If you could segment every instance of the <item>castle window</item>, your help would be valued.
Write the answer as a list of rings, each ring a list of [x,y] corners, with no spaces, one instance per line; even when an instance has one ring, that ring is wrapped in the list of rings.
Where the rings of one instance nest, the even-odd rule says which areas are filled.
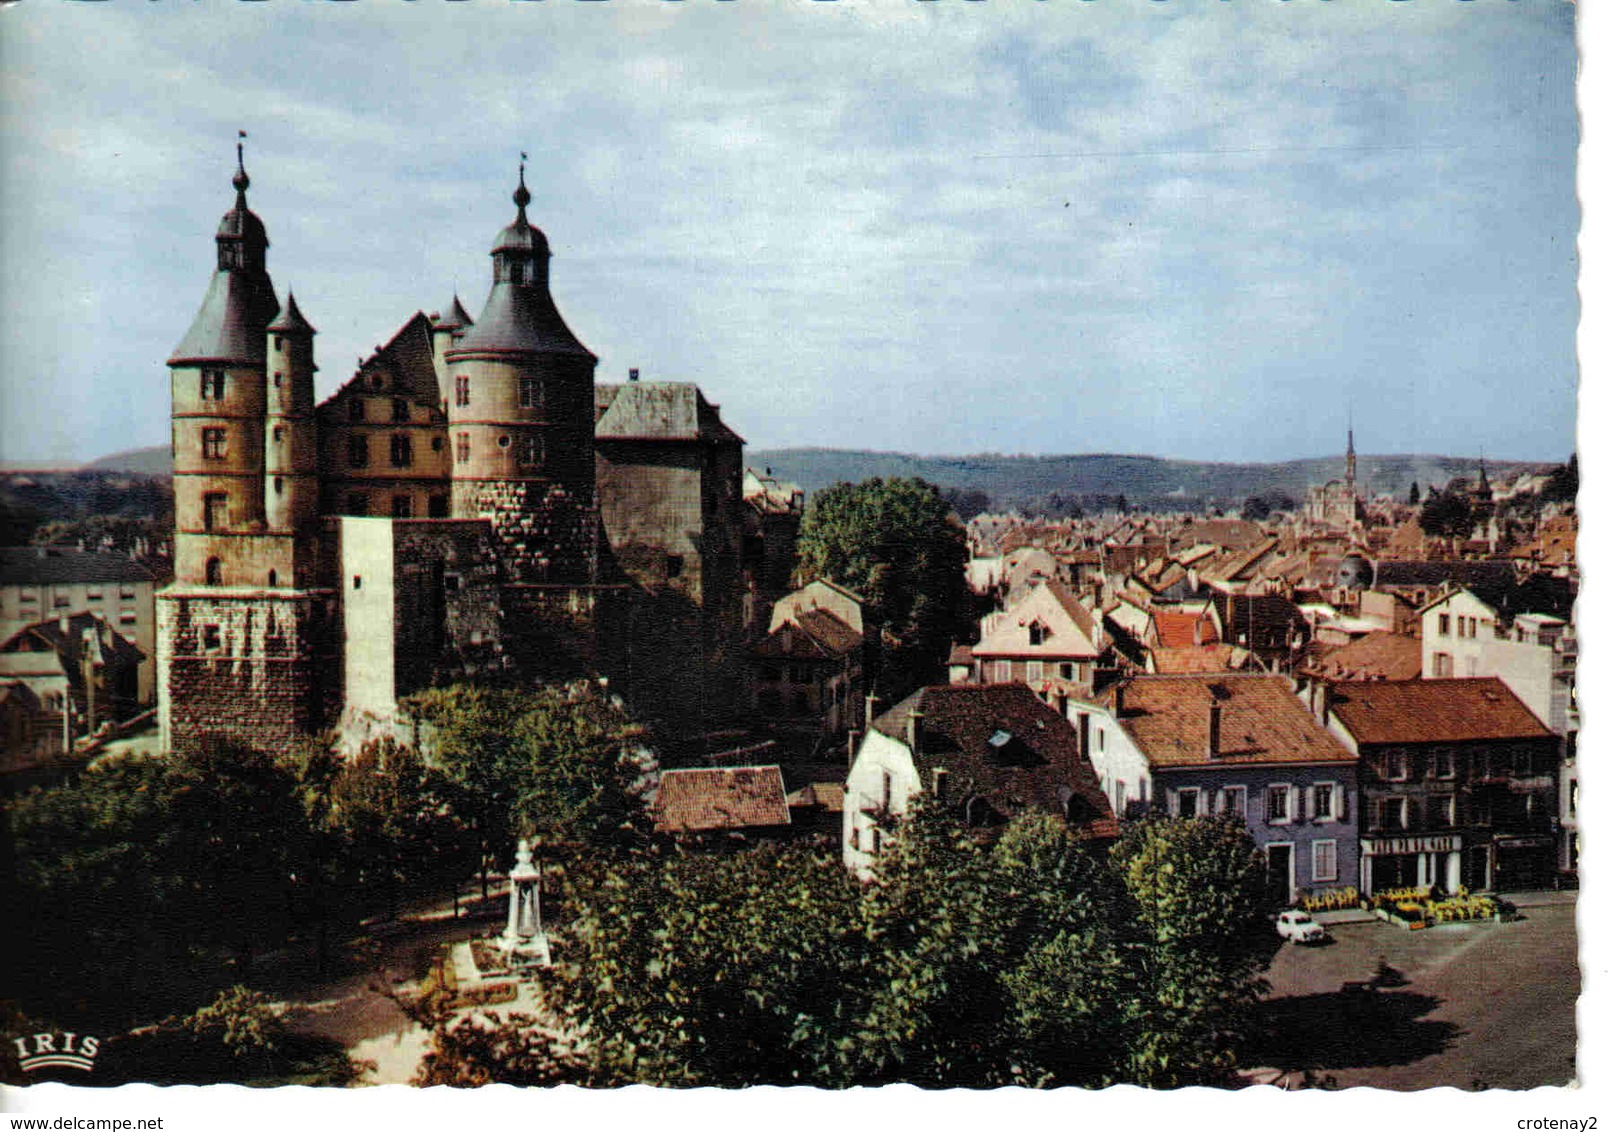
[[[221,560],[215,556],[207,560],[205,566],[205,575],[206,583],[210,585],[220,585],[222,581],[222,567]]]
[[[360,397],[353,397],[348,403],[348,412],[350,421],[363,421],[365,417],[364,399]]]
[[[348,438],[348,462],[351,467],[367,467],[369,457],[367,436],[355,435]]]
[[[542,464],[543,448],[542,437],[538,435],[527,435],[520,438],[518,453],[518,463],[525,467],[532,467]]]
[[[543,388],[540,379],[529,377],[522,377],[519,384],[519,404],[521,408],[532,409],[540,409],[543,404]]]
[[[346,511],[349,516],[363,517],[369,515],[369,501],[366,493],[358,492],[348,493]]]
[[[465,376],[458,376],[455,380],[455,401],[457,406],[468,406],[470,402],[470,391],[469,378]]]
[[[449,506],[447,497],[438,495],[429,497],[428,504],[428,516],[433,519],[438,518],[447,518],[449,514]]]
[[[404,495],[398,495],[392,497],[392,517],[396,519],[411,519],[413,514],[411,497]]]
[[[270,569],[267,576],[267,584],[269,588],[273,588],[277,587],[278,582],[276,570]]]
[[[203,498],[203,527],[206,532],[222,531],[225,527],[227,516],[227,505],[228,497],[226,493],[206,493]]]
[[[445,574],[443,577],[443,588],[446,593],[456,593],[460,591],[461,587],[461,577],[457,574]]]
[[[362,575],[353,575],[353,590],[359,590],[362,588]]]
[[[392,467],[406,467],[411,465],[412,459],[411,438],[405,434],[397,433],[392,436],[390,446],[390,454]]]
[[[431,443],[431,449],[435,452],[441,452],[444,446],[443,437],[437,436],[432,438]]]
[[[280,388],[282,385],[282,373],[276,372],[273,378],[273,384],[275,388]]]
[[[406,423],[410,420],[409,406],[406,400],[397,397],[392,403],[392,423]]]
[[[666,558],[666,575],[669,579],[678,577],[682,574],[684,563],[683,557],[679,555],[668,555]]]
[[[273,482],[273,489],[275,494],[279,495],[283,493],[283,477],[275,476]]]
[[[468,435],[464,433],[460,433],[456,438],[456,461],[461,464],[469,462],[470,453],[470,443]]]
[[[202,454],[205,459],[221,459],[226,455],[227,447],[227,432],[224,428],[214,427],[202,428]]]
[[[284,438],[284,430],[283,426],[277,426],[273,429],[272,438],[275,443],[282,443]]]
[[[203,369],[200,375],[200,396],[203,401],[215,401],[223,399],[225,390],[225,371],[217,369]]]
[[[499,437],[497,442],[499,447],[505,449],[509,447],[511,443],[511,437],[504,435]]]
[[[282,351],[284,348],[284,337],[281,335],[276,335],[274,341],[274,347],[276,351]],[[278,376],[276,373],[276,380]]]
[[[220,627],[216,625],[202,625],[201,630],[201,643],[204,650],[214,652],[221,650],[222,644]]]

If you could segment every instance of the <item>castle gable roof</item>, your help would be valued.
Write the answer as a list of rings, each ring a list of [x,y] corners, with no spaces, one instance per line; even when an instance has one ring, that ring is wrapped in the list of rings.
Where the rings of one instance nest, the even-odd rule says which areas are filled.
[[[721,421],[717,407],[709,403],[695,384],[688,382],[648,382],[634,381],[622,384],[601,384],[596,387],[597,416],[595,434],[597,440],[667,440],[743,444],[743,439]]]

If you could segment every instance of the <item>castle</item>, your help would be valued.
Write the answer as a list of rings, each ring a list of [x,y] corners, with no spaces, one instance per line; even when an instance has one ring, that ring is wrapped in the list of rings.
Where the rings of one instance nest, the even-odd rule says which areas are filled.
[[[399,729],[399,700],[420,688],[466,679],[523,682],[601,674],[646,717],[692,734],[727,721],[742,703],[742,643],[785,587],[798,515],[779,525],[770,500],[745,498],[742,441],[692,383],[594,384],[597,359],[566,325],[549,292],[549,241],[529,220],[522,163],[513,220],[492,243],[492,288],[477,318],[454,297],[445,314],[415,314],[328,399],[315,400],[315,330],[291,294],[280,304],[268,272],[266,226],[247,206],[248,178],[238,146],[234,202],[216,231],[216,268],[199,312],[167,363],[171,369],[175,516],[174,580],[157,598],[158,717],[165,749],[186,749],[215,734],[273,747],[333,727],[350,743]]]

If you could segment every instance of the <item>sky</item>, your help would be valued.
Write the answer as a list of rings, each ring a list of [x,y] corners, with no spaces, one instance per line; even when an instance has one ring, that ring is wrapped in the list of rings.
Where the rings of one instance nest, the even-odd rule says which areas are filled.
[[[598,379],[695,380],[750,446],[871,448],[930,454],[1114,452],[1256,462],[1338,454],[1351,419],[1360,451],[1562,460],[1576,445],[1575,6],[1565,0],[317,0],[26,0],[0,11],[0,462],[76,461],[168,439],[167,359],[206,293],[218,217],[231,206],[236,131],[246,129],[251,206],[269,229],[269,271],[316,327],[322,397],[415,312],[441,310],[456,292],[476,315],[490,286],[489,244],[510,218],[519,152],[529,152],[530,215],[552,242],[552,291],[572,330],[599,356]]]

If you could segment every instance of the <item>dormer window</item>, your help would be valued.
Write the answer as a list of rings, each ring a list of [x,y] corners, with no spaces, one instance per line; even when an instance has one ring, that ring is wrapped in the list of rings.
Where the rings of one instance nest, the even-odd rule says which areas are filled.
[[[1040,622],[1035,621],[1028,626],[1029,644],[1035,646],[1043,645],[1052,635],[1050,629]]]

